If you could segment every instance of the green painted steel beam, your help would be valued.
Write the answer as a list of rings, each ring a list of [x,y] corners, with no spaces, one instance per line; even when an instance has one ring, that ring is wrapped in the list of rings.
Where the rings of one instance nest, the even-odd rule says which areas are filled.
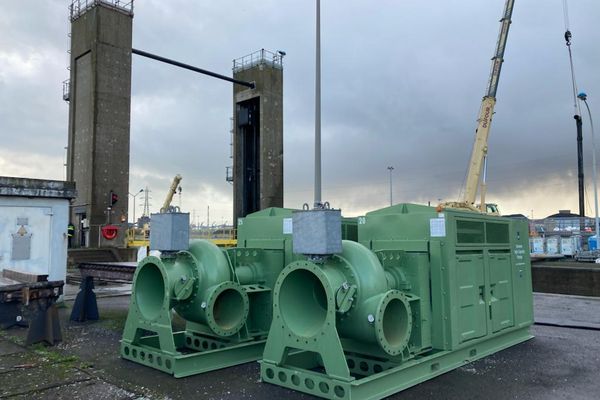
[[[483,340],[460,350],[439,352],[402,364],[395,364],[385,360],[374,360],[368,356],[363,358],[358,355],[346,355],[346,362],[353,367],[353,374],[356,378],[349,381],[336,379],[323,373],[312,371],[308,368],[319,368],[318,364],[302,362],[307,360],[310,356],[305,352],[293,356],[291,361],[306,368],[283,366],[263,360],[259,361],[261,368],[261,377],[264,382],[281,386],[323,398],[337,400],[378,400],[443,374],[464,365],[495,353],[533,338],[527,328],[520,328],[503,334],[492,339]]]
[[[179,378],[216,370],[258,360],[262,354],[265,340],[258,340],[241,343],[230,343],[204,338],[199,339],[199,345],[195,352],[187,353],[168,354],[152,344],[158,343],[158,336],[146,337],[140,345],[132,345],[126,342],[121,342],[120,352],[122,358],[156,369]],[[185,332],[177,332],[175,341],[185,341]],[[190,343],[188,349],[193,349]],[[206,349],[201,348],[206,345]]]

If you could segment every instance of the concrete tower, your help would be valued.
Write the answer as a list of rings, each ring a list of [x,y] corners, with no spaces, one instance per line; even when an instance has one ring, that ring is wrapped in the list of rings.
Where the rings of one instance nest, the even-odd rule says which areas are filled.
[[[129,3],[115,0],[73,0],[70,8],[71,32],[70,85],[64,99],[69,100],[69,127],[67,165],[68,181],[75,181],[78,194],[71,207],[71,221],[75,226],[75,247],[100,247],[109,246],[120,247],[124,245],[125,230],[127,226],[130,134],[131,72],[133,0]],[[119,226],[119,235],[113,240],[105,240],[100,233],[101,227],[109,223]],[[119,198],[112,206],[111,193]]]
[[[263,49],[234,61],[233,70],[234,79],[256,83],[253,90],[240,85],[234,85],[233,164],[234,206],[234,226],[239,218],[268,207],[283,207],[283,83],[282,52],[273,53]]]

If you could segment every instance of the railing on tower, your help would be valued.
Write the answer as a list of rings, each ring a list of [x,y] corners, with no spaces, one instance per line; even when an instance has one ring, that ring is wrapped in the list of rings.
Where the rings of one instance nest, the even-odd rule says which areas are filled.
[[[242,70],[248,69],[260,64],[266,64],[276,68],[282,69],[282,64],[283,56],[286,54],[280,51],[276,52],[272,52],[268,50],[262,49],[252,53],[239,58],[233,60],[233,72],[238,72]]]
[[[128,14],[133,16],[134,0],[71,0],[71,3],[69,7],[69,12],[70,20],[73,21],[78,18],[88,10],[100,4]]]

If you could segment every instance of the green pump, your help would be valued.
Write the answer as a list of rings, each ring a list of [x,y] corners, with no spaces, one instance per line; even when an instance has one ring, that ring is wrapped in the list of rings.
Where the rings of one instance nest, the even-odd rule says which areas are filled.
[[[130,307],[121,343],[121,357],[180,377],[206,372],[259,359],[262,354],[272,317],[272,290],[279,274],[286,265],[302,257],[292,253],[292,236],[288,226],[292,216],[291,209],[269,208],[240,219],[238,225],[238,247],[225,249],[203,240],[192,241],[187,250],[163,253],[160,257],[148,256],[139,263],[134,277]],[[355,219],[345,219],[343,223],[343,237],[357,241],[357,224]],[[185,328],[178,331],[174,330],[173,312],[185,321]]]

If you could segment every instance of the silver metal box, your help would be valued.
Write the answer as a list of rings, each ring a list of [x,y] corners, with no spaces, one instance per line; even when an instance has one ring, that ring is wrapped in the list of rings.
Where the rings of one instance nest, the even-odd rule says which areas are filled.
[[[325,255],[341,253],[342,249],[341,220],[341,211],[330,209],[317,210],[305,210],[293,212],[293,252],[297,254],[318,255]]]
[[[187,250],[189,247],[189,213],[157,213],[151,214],[150,233],[150,246],[151,250],[168,251],[174,251]]]

